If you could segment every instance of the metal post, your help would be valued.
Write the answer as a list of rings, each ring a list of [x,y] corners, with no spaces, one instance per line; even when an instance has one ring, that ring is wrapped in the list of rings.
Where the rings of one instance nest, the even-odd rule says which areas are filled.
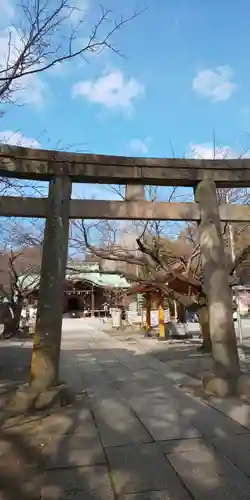
[[[237,320],[239,332],[239,342],[241,346],[243,342],[243,335],[241,318],[240,313],[239,301],[239,297],[238,290],[237,290],[235,295],[236,295],[237,315]],[[230,245],[232,261],[234,263],[236,257],[235,246],[234,234],[233,230],[232,223],[229,223],[229,233]],[[228,192],[226,195],[226,203],[229,203]]]
[[[243,338],[242,325],[240,313],[239,301],[239,297],[238,290],[236,291],[236,295],[237,313],[237,320],[239,332],[239,337],[240,345],[244,344],[243,343]]]
[[[165,340],[165,333],[164,316],[164,311],[163,302],[161,302],[159,306],[159,339],[161,340]]]
[[[94,317],[95,315],[95,302],[94,287],[92,287],[91,296],[91,316]]]
[[[149,333],[151,329],[151,316],[150,318],[151,310],[151,298],[149,294],[147,294],[146,299],[146,334],[150,334]]]

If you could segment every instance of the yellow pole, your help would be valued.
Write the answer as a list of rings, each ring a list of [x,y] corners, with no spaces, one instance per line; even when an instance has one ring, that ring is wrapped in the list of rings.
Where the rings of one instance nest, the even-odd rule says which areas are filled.
[[[165,334],[164,317],[164,312],[163,301],[161,301],[159,307],[159,338],[161,339],[165,339]]]
[[[151,320],[150,316],[151,304],[151,298],[149,294],[147,294],[146,299],[146,333],[149,333],[151,329]]]

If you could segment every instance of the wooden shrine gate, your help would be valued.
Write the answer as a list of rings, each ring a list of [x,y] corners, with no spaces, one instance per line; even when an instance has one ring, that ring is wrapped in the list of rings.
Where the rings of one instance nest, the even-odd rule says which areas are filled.
[[[229,377],[237,377],[239,373],[239,365],[232,314],[232,302],[225,262],[224,249],[219,221],[250,222],[250,207],[241,205],[218,205],[216,195],[216,187],[232,188],[250,186],[250,159],[227,159],[219,160],[136,158],[79,154],[40,150],[4,145],[0,147],[0,176],[49,181],[48,199],[7,197],[0,197],[0,215],[46,218],[40,284],[38,314],[32,364],[32,376],[35,380],[42,376],[46,387],[57,380],[62,322],[63,294],[63,286],[67,259],[69,223],[69,218],[100,219],[166,220],[190,220],[199,222],[201,253],[205,283],[204,287],[208,297],[211,336],[215,366],[215,370]],[[71,200],[72,182],[126,184],[127,188],[125,201],[82,200]],[[167,186],[190,186],[194,188],[196,203],[169,203],[144,201],[144,184]],[[41,350],[47,353],[45,358],[41,354]]]

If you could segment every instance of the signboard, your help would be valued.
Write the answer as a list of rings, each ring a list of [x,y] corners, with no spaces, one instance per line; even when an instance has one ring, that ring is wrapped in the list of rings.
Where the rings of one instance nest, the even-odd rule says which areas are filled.
[[[158,310],[151,310],[150,312],[150,316],[151,326],[153,327],[158,326],[159,322],[159,314]],[[165,309],[167,310],[164,310],[164,322],[165,324],[169,322],[170,320],[170,316],[169,309]],[[142,322],[145,326],[146,322],[146,311],[144,308],[142,311],[141,317],[142,315]]]
[[[146,309],[143,309],[141,312],[141,320],[143,325],[147,324],[146,323]]]
[[[137,303],[138,302],[134,301],[130,303],[129,306],[129,311],[137,312]]]
[[[164,312],[164,323],[168,323],[170,320],[170,316],[169,309],[165,309]]]
[[[118,328],[120,327],[121,319],[121,312],[118,310],[114,311],[113,309],[112,314],[112,325],[114,328]]]
[[[151,310],[150,313],[150,323],[152,327],[155,327],[159,325],[159,314],[158,310]]]
[[[140,317],[137,313],[137,311],[135,311],[131,310],[133,311],[128,311],[127,314],[127,318],[129,323],[136,323],[140,322]]]

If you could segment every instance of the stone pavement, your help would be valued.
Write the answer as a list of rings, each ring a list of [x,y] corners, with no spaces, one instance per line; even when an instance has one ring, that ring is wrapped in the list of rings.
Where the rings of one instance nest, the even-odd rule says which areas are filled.
[[[223,401],[215,398],[205,401],[191,395],[182,387],[190,381],[190,377],[169,367],[153,357],[141,346],[116,340],[101,331],[97,323],[91,326],[77,327],[74,332],[67,331],[64,335],[61,362],[62,377],[79,393],[75,407],[54,411],[49,414],[9,420],[2,424],[0,448],[0,500],[11,500],[60,500],[197,500],[226,499],[242,500],[250,498],[250,406],[232,399]]]
[[[103,326],[103,331],[122,343],[136,344],[141,352],[147,353],[167,364],[168,368],[185,373],[194,378],[201,379],[205,372],[213,368],[213,364],[212,355],[202,352],[198,349],[201,345],[201,339],[198,338],[199,329],[198,324],[188,324],[188,332],[193,331],[194,338],[187,340],[182,339],[163,342],[159,342],[156,337],[150,338],[145,338],[144,333],[137,328],[127,328],[123,331],[112,328],[110,321]],[[250,348],[246,343],[240,346],[238,342],[241,369],[243,372],[250,372]]]

